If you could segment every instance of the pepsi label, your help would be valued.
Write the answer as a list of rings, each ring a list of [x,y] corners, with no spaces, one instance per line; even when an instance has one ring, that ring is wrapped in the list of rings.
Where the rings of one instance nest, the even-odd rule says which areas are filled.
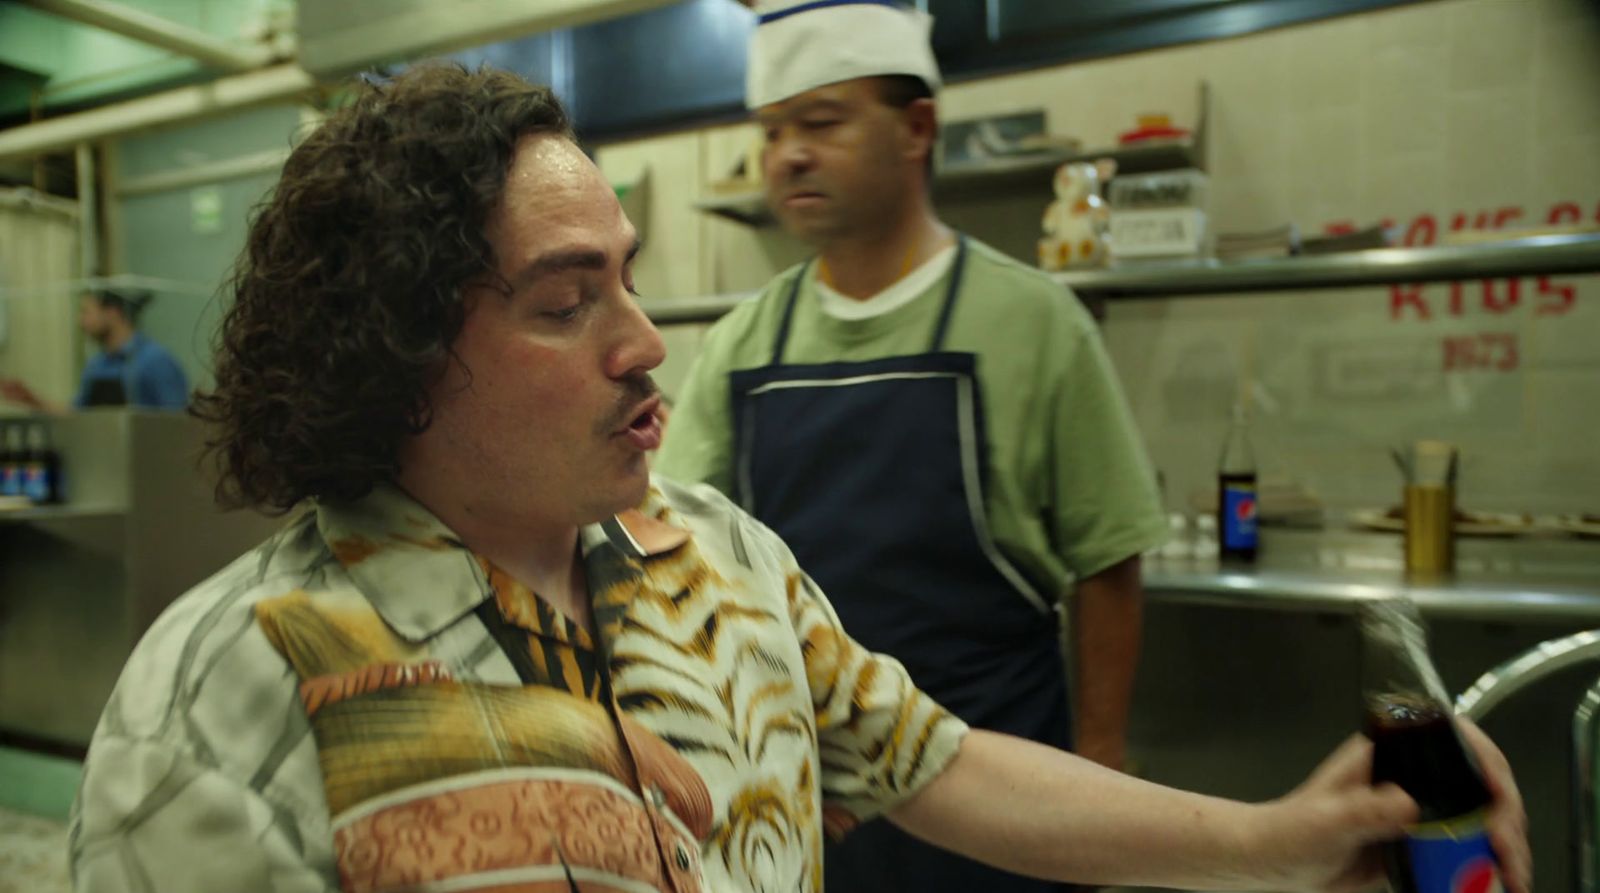
[[[1257,514],[1255,489],[1251,484],[1228,482],[1223,484],[1222,495],[1222,525],[1221,536],[1224,547],[1233,550],[1254,550],[1257,546]]]
[[[48,470],[44,465],[30,464],[24,468],[22,475],[21,493],[34,503],[44,503],[50,501],[52,487]]]
[[[1423,824],[1408,832],[1405,846],[1409,856],[1417,893],[1504,893],[1499,870],[1480,812],[1449,821]]]

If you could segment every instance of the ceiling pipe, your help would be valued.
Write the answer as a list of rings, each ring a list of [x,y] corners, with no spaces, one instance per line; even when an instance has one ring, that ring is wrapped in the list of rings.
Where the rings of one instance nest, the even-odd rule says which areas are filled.
[[[197,29],[120,4],[96,0],[22,0],[26,5],[41,11],[102,29],[195,59],[212,68],[230,72],[245,72],[263,67],[273,60],[273,51],[266,46],[236,46]]]
[[[295,99],[311,91],[317,85],[313,76],[292,63],[190,86],[0,131],[0,161],[28,158],[135,131],[203,117],[249,106]]]

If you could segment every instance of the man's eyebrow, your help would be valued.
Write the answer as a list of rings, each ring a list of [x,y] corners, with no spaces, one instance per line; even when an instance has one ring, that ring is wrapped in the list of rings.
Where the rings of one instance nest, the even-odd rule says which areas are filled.
[[[598,249],[582,248],[554,251],[540,256],[523,268],[516,278],[519,283],[528,284],[546,277],[574,270],[603,270],[607,265],[608,260],[605,252]],[[642,249],[642,240],[636,237],[626,255],[623,263],[631,262]]]
[[[842,113],[850,107],[844,101],[828,98],[808,100],[802,104],[775,112],[769,111],[756,113],[755,118],[756,123],[761,126],[770,126],[785,120],[790,120],[814,113]]]

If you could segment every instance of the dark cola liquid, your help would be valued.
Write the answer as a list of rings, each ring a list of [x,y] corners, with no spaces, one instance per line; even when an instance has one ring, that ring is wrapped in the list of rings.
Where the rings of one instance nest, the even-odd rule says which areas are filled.
[[[1420,806],[1422,823],[1447,821],[1476,812],[1489,804],[1490,797],[1478,767],[1465,749],[1449,715],[1432,701],[1404,696],[1382,696],[1369,701],[1366,732],[1374,743],[1373,783],[1393,782],[1406,791]],[[1385,847],[1385,860],[1392,889],[1397,893],[1417,893],[1417,884],[1404,843]]]

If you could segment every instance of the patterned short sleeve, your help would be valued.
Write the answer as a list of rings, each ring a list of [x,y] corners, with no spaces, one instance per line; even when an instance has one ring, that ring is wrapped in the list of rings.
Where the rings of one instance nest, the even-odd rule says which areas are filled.
[[[938,775],[955,755],[968,727],[915,686],[904,667],[892,657],[869,651],[847,635],[822,590],[794,562],[786,547],[777,545],[786,561],[785,580],[790,617],[801,645],[816,719],[820,753],[825,827],[830,836],[841,837],[859,823],[878,816],[907,799]]]

